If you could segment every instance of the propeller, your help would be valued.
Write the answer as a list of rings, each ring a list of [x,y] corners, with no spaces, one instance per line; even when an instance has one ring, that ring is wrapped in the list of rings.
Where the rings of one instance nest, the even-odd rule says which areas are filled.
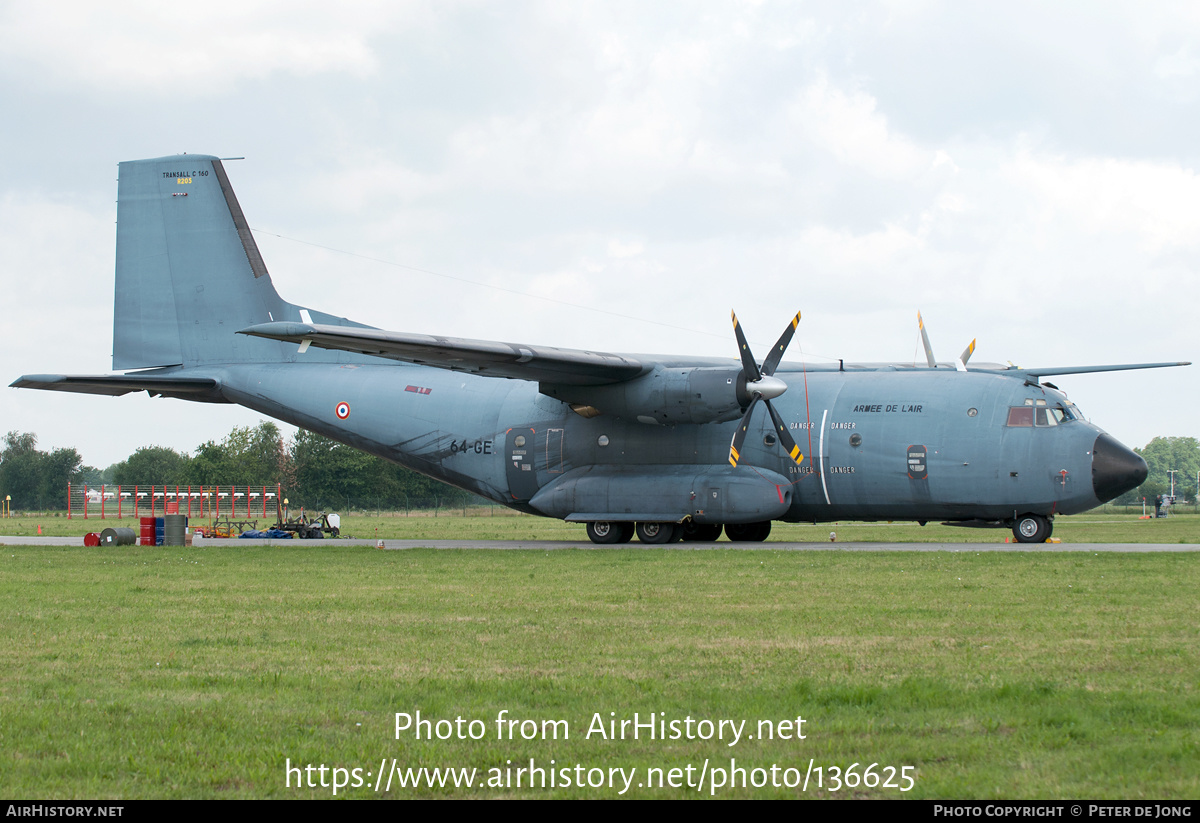
[[[735,313],[731,312],[732,320],[741,358],[746,391],[751,398],[740,423],[734,434],[730,447],[729,462],[736,467],[740,458],[740,451],[745,440],[751,419],[759,402],[764,404],[772,420],[779,443],[795,463],[800,464],[804,457],[785,423],[769,401],[786,392],[787,384],[773,375],[797,328],[801,316],[798,312],[783,333],[760,368],[751,352]]]
[[[933,354],[929,340],[920,311],[918,311],[918,322],[920,331],[921,339],[929,368],[937,368],[936,360]],[[974,351],[976,345],[976,341],[974,338],[955,363],[955,368],[959,371],[967,371],[966,365]]]

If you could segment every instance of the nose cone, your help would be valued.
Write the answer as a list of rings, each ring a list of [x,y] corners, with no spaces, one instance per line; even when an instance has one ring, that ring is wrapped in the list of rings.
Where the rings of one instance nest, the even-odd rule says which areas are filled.
[[[1112,437],[1102,433],[1097,438],[1094,444],[1092,469],[1094,493],[1098,500],[1103,503],[1113,499],[1125,492],[1141,485],[1148,475],[1148,468],[1146,463],[1141,457]]]

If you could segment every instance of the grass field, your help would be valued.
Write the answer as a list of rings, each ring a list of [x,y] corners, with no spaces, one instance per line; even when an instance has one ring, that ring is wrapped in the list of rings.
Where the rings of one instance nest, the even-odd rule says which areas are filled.
[[[342,534],[347,537],[425,540],[450,539],[531,539],[588,541],[583,525],[499,510],[475,509],[470,516],[452,515],[443,510],[438,517],[426,514],[342,515]],[[1004,543],[1012,535],[1010,529],[978,529],[943,526],[932,522],[922,527],[913,522],[790,524],[774,523],[770,542],[829,542],[830,531],[836,533],[838,542]],[[1135,515],[1094,512],[1057,518],[1054,525],[1054,536],[1066,543],[1114,542],[1179,544],[1200,542],[1200,515],[1187,513],[1156,520],[1141,520]],[[36,535],[40,526],[44,535],[78,536],[105,528],[122,526],[138,530],[137,520],[19,517],[0,521],[0,535]]]
[[[962,798],[1194,798],[1200,796],[1200,643],[1197,555],[1162,553],[880,553],[627,549],[599,551],[382,551],[326,544],[200,549],[3,547],[0,557],[0,791],[13,798],[250,797],[332,797],[332,788],[287,788],[287,764],[358,768],[364,787],[339,789],[338,797],[498,796],[615,798],[622,787],[531,789],[507,784],[532,757],[541,769],[638,769],[626,797],[710,796],[717,768],[743,767],[752,783],[776,763],[780,780],[811,778],[804,796]],[[597,712],[603,721],[632,719],[634,712],[678,720],[744,720],[753,740],[608,740],[586,735]],[[374,773],[394,758],[399,767],[477,767],[480,786],[373,790]],[[396,739],[395,712],[482,721],[483,739],[417,740],[408,729]],[[497,739],[496,716],[565,723],[558,740]],[[911,769],[912,791],[861,785],[869,765]],[[803,716],[805,740],[758,740],[758,721],[794,721]],[[801,788],[740,786],[715,788],[716,797],[799,797]],[[677,788],[637,785],[679,768]],[[834,789],[834,771],[855,765],[849,785]],[[699,793],[692,787],[703,767],[709,778]],[[809,763],[823,769],[820,789]]]

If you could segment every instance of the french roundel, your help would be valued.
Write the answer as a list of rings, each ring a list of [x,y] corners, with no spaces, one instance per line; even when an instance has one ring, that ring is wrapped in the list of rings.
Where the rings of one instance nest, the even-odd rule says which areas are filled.
[[[350,405],[344,401],[337,404],[335,411],[336,414],[339,419],[344,420],[348,418],[350,414]]]

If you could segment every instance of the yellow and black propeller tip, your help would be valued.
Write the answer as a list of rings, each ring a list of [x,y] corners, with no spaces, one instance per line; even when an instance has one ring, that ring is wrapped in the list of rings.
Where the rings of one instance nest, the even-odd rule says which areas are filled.
[[[730,312],[738,344],[747,390],[751,397],[741,421],[732,438],[729,455],[729,463],[736,467],[740,459],[740,453],[746,437],[751,418],[759,401],[764,403],[772,420],[778,443],[796,464],[800,464],[804,457],[785,423],[770,401],[784,392],[788,386],[782,381],[773,377],[775,371],[794,335],[801,317],[799,312],[793,317],[760,369],[754,358],[739,324],[735,312]]]

